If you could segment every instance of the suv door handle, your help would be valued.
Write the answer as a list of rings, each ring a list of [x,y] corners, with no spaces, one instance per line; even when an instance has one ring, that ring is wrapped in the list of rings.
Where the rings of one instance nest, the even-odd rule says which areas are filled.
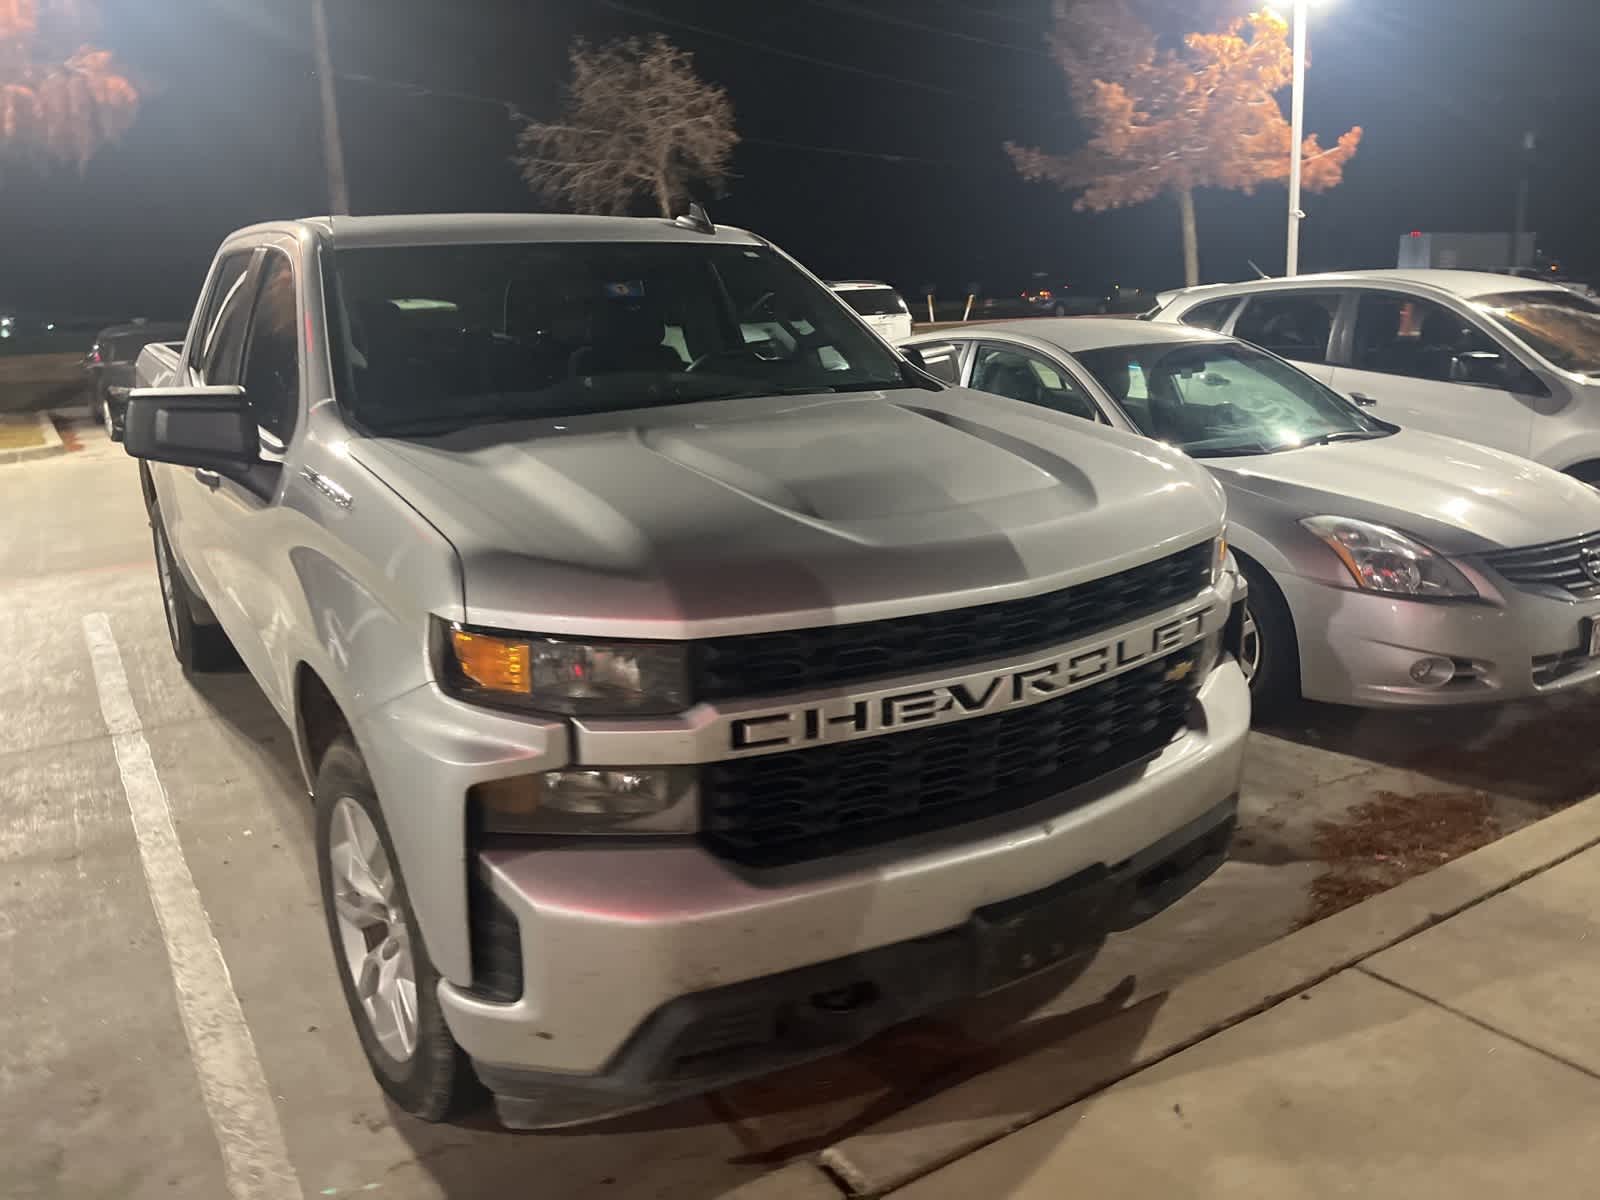
[[[220,487],[221,481],[220,475],[215,471],[203,468],[194,468],[194,477],[205,486],[214,491]]]
[[[1377,404],[1376,399],[1362,393],[1354,392],[1350,394],[1351,400],[1358,405],[1364,407],[1371,407]]]

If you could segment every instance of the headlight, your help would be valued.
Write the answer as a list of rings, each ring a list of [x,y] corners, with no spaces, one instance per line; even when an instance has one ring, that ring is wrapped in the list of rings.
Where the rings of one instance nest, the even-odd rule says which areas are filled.
[[[447,690],[464,698],[559,714],[645,715],[678,712],[689,706],[687,647],[675,643],[621,642],[593,643],[471,629],[436,619],[436,644],[440,678]]]
[[[1423,598],[1477,597],[1476,589],[1450,562],[1422,544],[1390,528],[1361,521],[1327,516],[1303,519],[1301,525],[1322,540],[1333,550],[1360,588],[1385,594]]]
[[[692,833],[697,825],[698,799],[693,767],[657,768],[568,768],[474,785],[470,792],[474,823],[481,832],[493,834]]]

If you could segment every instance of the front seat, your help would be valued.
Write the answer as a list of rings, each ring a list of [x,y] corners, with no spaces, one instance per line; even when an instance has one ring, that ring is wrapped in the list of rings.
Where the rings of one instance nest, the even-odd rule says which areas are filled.
[[[682,370],[684,363],[677,351],[663,344],[666,328],[664,318],[658,309],[641,302],[609,302],[597,315],[594,342],[575,356],[573,373],[581,375],[626,372],[669,372]]]
[[[976,389],[1030,403],[1038,403],[1040,399],[1040,389],[1038,380],[1033,371],[1023,362],[991,359],[973,385]]]

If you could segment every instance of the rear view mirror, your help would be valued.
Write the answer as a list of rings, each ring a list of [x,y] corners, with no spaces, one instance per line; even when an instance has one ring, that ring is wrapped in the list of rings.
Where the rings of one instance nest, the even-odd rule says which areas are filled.
[[[173,389],[134,389],[129,393],[124,428],[124,443],[129,455],[150,460],[228,472],[258,461],[259,433],[243,388],[238,386]]]

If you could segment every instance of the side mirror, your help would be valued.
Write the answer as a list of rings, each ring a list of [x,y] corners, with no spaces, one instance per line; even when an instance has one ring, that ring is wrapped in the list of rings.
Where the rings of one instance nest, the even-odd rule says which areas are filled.
[[[902,346],[898,348],[901,355],[914,366],[925,371],[927,370],[927,365],[920,349],[915,346]]]
[[[1450,368],[1451,381],[1500,387],[1505,386],[1508,376],[1508,363],[1503,355],[1494,351],[1468,351],[1452,357]]]
[[[145,459],[230,473],[259,461],[259,433],[243,387],[236,386],[171,389],[134,389],[129,393],[124,426],[124,444],[129,455]]]

